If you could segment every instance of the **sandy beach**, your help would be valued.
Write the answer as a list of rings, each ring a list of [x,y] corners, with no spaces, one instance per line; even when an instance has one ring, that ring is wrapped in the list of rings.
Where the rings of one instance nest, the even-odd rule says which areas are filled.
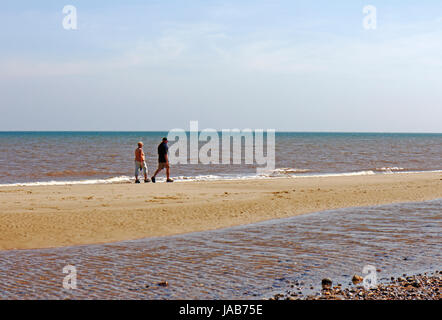
[[[442,198],[442,173],[427,172],[358,176],[309,177],[232,181],[195,182],[144,184],[119,184],[13,187],[0,187],[0,250],[42,248],[103,243],[125,240],[163,236],[216,229],[337,208],[367,206],[392,203],[421,201]]]

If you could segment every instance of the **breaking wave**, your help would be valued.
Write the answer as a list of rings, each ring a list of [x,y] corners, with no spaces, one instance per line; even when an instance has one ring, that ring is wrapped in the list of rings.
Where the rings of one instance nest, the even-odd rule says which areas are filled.
[[[279,168],[271,171],[265,174],[235,175],[228,176],[214,175],[180,176],[171,177],[177,182],[204,181],[217,181],[240,180],[268,179],[289,178],[325,177],[354,176],[361,176],[381,174],[396,174],[409,173],[432,172],[442,172],[442,170],[422,171],[403,171],[398,168],[395,170],[369,170],[352,172],[334,173],[314,173],[310,170],[306,169]],[[67,181],[51,181],[29,182],[20,183],[0,184],[0,187],[29,186],[51,186],[74,185],[108,184],[129,183],[134,182],[134,178],[127,176],[120,176],[104,179],[71,180]],[[157,177],[157,182],[165,182],[165,177]]]

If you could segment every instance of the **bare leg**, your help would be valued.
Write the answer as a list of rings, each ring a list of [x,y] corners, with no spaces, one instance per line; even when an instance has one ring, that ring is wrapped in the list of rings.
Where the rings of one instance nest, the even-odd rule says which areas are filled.
[[[146,165],[145,164],[143,168],[144,178],[145,181],[148,179],[147,176],[148,171]]]
[[[166,173],[167,179],[170,179],[170,169],[168,165],[166,168]]]
[[[135,179],[137,182],[138,179],[138,175],[139,169],[140,168],[136,167],[135,172]]]

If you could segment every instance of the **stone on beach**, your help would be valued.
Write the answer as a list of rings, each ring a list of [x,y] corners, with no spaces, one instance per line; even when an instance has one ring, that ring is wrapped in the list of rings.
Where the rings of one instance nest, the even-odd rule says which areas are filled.
[[[328,278],[324,278],[321,283],[322,285],[322,289],[325,290],[330,289],[332,285],[332,280]]]
[[[348,300],[442,300],[442,279],[440,271],[435,271],[432,275],[422,274],[411,276],[404,275],[397,278],[391,277],[389,283],[381,284],[373,288],[367,289],[361,286],[345,288],[345,289],[338,286],[332,287],[332,280],[327,278],[323,279],[322,284],[323,293],[305,296],[301,294],[291,297],[295,299],[318,300],[339,300],[343,299]],[[284,298],[280,294],[277,298]]]
[[[354,284],[358,284],[362,282],[363,281],[363,277],[360,276],[355,274],[352,278],[352,283]]]
[[[163,281],[156,284],[159,286],[166,287],[169,285],[167,281]]]

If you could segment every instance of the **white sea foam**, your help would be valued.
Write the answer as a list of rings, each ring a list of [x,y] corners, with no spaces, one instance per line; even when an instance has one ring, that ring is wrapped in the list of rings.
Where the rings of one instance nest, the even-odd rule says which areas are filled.
[[[329,177],[348,176],[358,176],[371,175],[375,175],[376,173],[374,171],[370,170],[366,171],[349,172],[341,173],[329,173],[319,174],[301,175],[296,177]]]
[[[399,171],[403,171],[407,170],[401,167],[381,167],[383,168],[378,168],[374,169],[377,171],[384,172],[391,172]]]
[[[254,175],[235,175],[229,176],[209,175],[187,176],[179,176],[171,177],[177,182],[206,181],[256,180],[254,179],[277,179],[290,177],[295,178],[322,177],[356,176],[361,176],[381,174],[395,174],[418,173],[428,172],[437,173],[442,173],[442,170],[422,171],[388,171],[386,170],[381,173],[377,173],[372,170],[338,173],[311,173],[310,170],[294,169],[281,168],[270,172],[268,174]],[[125,183],[129,183],[133,182],[133,177],[125,176],[112,177],[114,178],[102,179],[76,180],[70,181],[51,181],[31,182],[4,184],[0,184],[0,187],[29,186],[51,186],[74,185],[108,184]],[[166,182],[164,177],[157,178],[157,182]],[[284,174],[278,173],[280,172],[284,172]],[[274,171],[278,172],[275,175]]]
[[[121,176],[117,177],[114,177],[106,179],[93,179],[83,180],[61,181],[50,181],[30,182],[20,183],[4,184],[0,184],[0,187],[23,186],[46,186],[69,185],[78,185],[101,184],[106,184],[119,183],[130,182],[132,178],[125,176]]]
[[[303,173],[311,172],[313,170],[308,169],[290,168],[277,168],[270,173],[270,175],[276,175],[274,176],[283,175],[289,175]]]

